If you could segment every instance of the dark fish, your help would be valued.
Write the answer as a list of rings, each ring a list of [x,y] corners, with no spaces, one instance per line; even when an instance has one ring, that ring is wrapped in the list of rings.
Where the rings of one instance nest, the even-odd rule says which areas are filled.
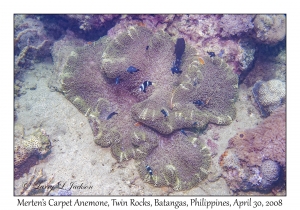
[[[138,71],[140,70],[132,66],[130,66],[127,70],[127,72],[131,73],[131,74]]]
[[[208,52],[207,50],[208,55],[211,57],[215,57],[215,53],[213,52]]]
[[[108,115],[107,120],[108,120],[114,116],[115,115],[119,113],[113,112],[112,113]]]
[[[181,129],[180,132],[186,136],[188,136],[184,130],[185,129]]]
[[[192,103],[199,106],[203,104],[204,104],[201,100],[197,100]]]
[[[151,167],[147,165],[146,168],[148,172],[150,175],[151,177],[153,174],[152,169],[150,168]]]
[[[185,42],[184,38],[178,38],[176,43],[175,48],[176,60],[179,60],[180,61],[183,54],[185,50]]]
[[[114,83],[119,84],[120,82],[120,77],[119,75],[116,79],[116,82]]]
[[[149,46],[146,46],[146,50],[150,49],[149,48]]]
[[[167,117],[168,116],[167,112],[163,109],[161,111],[164,115],[164,117]]]
[[[144,81],[144,82],[140,87],[140,91],[142,91],[146,93],[146,88],[151,85],[152,85],[152,82],[150,81]]]
[[[183,72],[180,70],[181,61],[181,58],[185,50],[185,42],[183,38],[178,38],[175,46],[175,50],[174,52],[176,56],[176,60],[173,64],[173,67],[171,68],[172,74],[177,73],[175,74],[179,74]]]
[[[175,64],[174,62],[172,69],[171,67],[172,74],[176,73],[177,74],[181,74],[182,72],[179,68],[179,67],[175,65]]]
[[[191,125],[194,127],[198,126],[197,125],[197,122],[195,122]]]

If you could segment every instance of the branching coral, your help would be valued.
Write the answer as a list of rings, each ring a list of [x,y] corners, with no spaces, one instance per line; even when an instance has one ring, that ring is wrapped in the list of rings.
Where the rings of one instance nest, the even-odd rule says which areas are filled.
[[[49,194],[53,189],[58,187],[58,185],[56,184],[51,184],[52,180],[53,180],[54,176],[51,176],[48,180],[42,170],[41,168],[36,174],[36,168],[34,168],[34,170],[29,179],[24,185],[20,193],[20,195],[26,196],[31,195],[49,195]],[[40,187],[42,184],[47,187]]]

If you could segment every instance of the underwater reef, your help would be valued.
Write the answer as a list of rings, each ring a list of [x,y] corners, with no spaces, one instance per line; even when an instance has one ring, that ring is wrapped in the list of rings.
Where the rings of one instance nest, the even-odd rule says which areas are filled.
[[[14,163],[14,175],[16,179],[29,171],[29,168],[36,164],[38,159],[42,159],[46,156],[51,152],[51,142],[45,131],[42,129],[37,130],[33,133],[29,135],[24,135],[24,127],[20,124],[15,124],[15,134]]]
[[[33,68],[35,64],[46,59],[53,59],[54,69],[48,87],[53,91],[59,92],[87,118],[93,134],[95,147],[110,148],[111,154],[119,163],[133,159],[140,178],[145,182],[157,187],[169,187],[176,191],[188,190],[195,187],[212,173],[212,167],[221,167],[223,178],[234,193],[253,190],[265,193],[284,185],[285,179],[285,89],[286,54],[285,47],[285,15],[158,15],[74,15],[16,15],[14,44],[15,52],[15,98],[22,97],[25,88],[22,78],[22,73]],[[240,132],[229,140],[228,147],[220,158],[218,137],[203,138],[208,127],[224,127],[236,121],[237,111],[235,105],[238,99],[240,84],[245,84],[251,94],[249,100],[265,120],[256,127]],[[15,129],[15,177],[20,177],[40,159],[50,152],[51,143],[44,131],[39,130],[29,136],[24,136],[21,126],[17,125]],[[212,158],[219,159],[219,166],[215,166]],[[15,106],[15,122],[18,108]],[[70,195],[69,191],[60,193]]]
[[[15,57],[14,72],[15,75],[24,69],[32,68],[35,62],[42,60],[46,57],[51,56],[50,49],[52,45],[54,40],[49,36],[45,30],[42,22],[36,19],[30,18],[26,18],[25,15],[15,15],[14,35],[15,33],[14,42],[14,53]]]
[[[282,106],[275,111],[259,125],[255,128],[246,130],[237,134],[229,140],[228,147],[219,159],[219,163],[223,170],[223,176],[226,180],[227,183],[233,191],[243,191],[252,190],[269,191],[276,187],[276,185],[284,185],[284,181],[286,176],[286,130],[285,126],[286,118],[285,106]]]
[[[277,80],[273,79],[275,80],[270,80],[266,82],[258,81],[254,84],[253,90],[253,94],[254,98],[260,109],[262,114],[262,116],[266,117],[267,116],[285,102],[286,95],[285,90],[286,90],[285,86],[285,82],[279,81],[281,80]]]
[[[143,26],[134,26],[119,34],[115,38],[103,37],[92,44],[67,50],[67,43],[65,49],[68,53],[64,63],[58,69],[60,85],[54,87],[64,93],[65,97],[76,106],[78,110],[88,118],[95,137],[94,142],[103,147],[111,147],[112,154],[119,162],[134,158],[142,178],[156,186],[171,186],[176,190],[190,189],[206,177],[210,164],[210,155],[207,149],[199,143],[199,139],[193,133],[188,136],[183,135],[179,130],[200,129],[204,129],[208,123],[213,123],[223,125],[229,124],[235,117],[235,109],[234,104],[237,95],[238,79],[230,67],[219,58],[215,57],[203,57],[204,65],[200,63],[198,54],[191,46],[187,45],[183,53],[180,67],[182,74],[171,74],[172,63],[175,59],[175,40],[163,31],[153,32]],[[140,85],[146,80],[152,81],[153,85],[148,87],[145,92],[139,90]],[[60,55],[63,46],[58,42],[54,46],[54,54]],[[130,66],[140,70],[133,73],[126,71]],[[153,176],[146,170],[146,166],[152,167]],[[61,56],[54,56],[54,58],[61,58]]]

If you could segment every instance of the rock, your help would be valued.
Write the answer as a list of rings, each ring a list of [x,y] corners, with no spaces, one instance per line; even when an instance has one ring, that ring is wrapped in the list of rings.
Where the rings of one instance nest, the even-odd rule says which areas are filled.
[[[285,102],[286,92],[285,86],[285,82],[279,81],[281,80],[274,80],[276,79],[268,81],[267,82],[259,81],[254,84],[253,91],[254,98],[259,107],[261,111],[262,116],[266,117],[267,116],[277,108]]]

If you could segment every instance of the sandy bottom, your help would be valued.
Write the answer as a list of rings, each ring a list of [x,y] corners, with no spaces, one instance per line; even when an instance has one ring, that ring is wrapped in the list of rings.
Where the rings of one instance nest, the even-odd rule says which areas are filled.
[[[26,94],[16,98],[14,103],[19,105],[17,112],[17,119],[14,123],[19,123],[23,125],[25,129],[25,135],[30,134],[39,128],[44,129],[49,136],[53,146],[50,154],[37,165],[31,168],[29,174],[25,174],[20,178],[14,182],[15,188],[15,195],[19,195],[24,184],[28,181],[35,167],[42,170],[47,177],[54,176],[52,183],[58,182],[67,184],[64,186],[70,186],[71,182],[77,185],[92,186],[92,189],[72,189],[72,195],[231,195],[232,193],[221,176],[221,170],[218,164],[219,156],[223,153],[227,146],[228,140],[238,132],[250,128],[255,127],[261,120],[258,110],[254,106],[250,98],[251,92],[242,84],[239,89],[239,98],[236,104],[237,110],[237,116],[233,123],[228,126],[221,126],[211,125],[207,131],[199,137],[205,142],[209,139],[213,139],[213,136],[219,136],[218,139],[213,141],[219,145],[218,153],[213,159],[213,163],[209,177],[191,190],[176,192],[167,187],[157,188],[144,182],[140,179],[133,160],[126,162],[118,163],[111,155],[109,148],[102,148],[94,143],[92,131],[89,125],[87,118],[83,115],[61,94],[57,92],[51,92],[48,86],[48,81],[52,74],[54,66],[50,63],[38,63],[33,70],[27,70],[23,75],[23,80],[24,84],[22,88],[26,90]],[[32,90],[25,87],[31,87],[36,85],[36,89]]]

